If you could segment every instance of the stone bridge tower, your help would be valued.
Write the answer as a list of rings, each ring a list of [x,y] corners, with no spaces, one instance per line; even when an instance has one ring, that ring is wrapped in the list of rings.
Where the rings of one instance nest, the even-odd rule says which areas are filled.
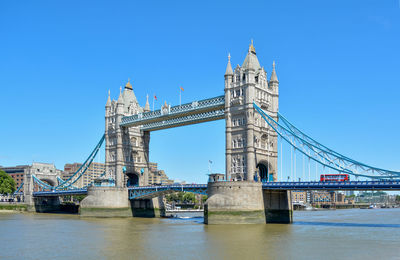
[[[276,180],[277,164],[277,135],[253,108],[253,101],[277,121],[278,101],[278,90],[279,84],[275,70],[275,63],[273,63],[273,67],[270,79],[268,82],[266,70],[260,66],[253,43],[249,47],[247,55],[241,67],[238,64],[233,72],[230,60],[230,54],[228,57],[228,62],[225,74],[225,104],[226,138],[226,180],[244,180],[251,181],[255,180],[270,181]]]
[[[122,117],[150,111],[148,96],[144,109],[140,106],[133,91],[131,83],[128,81],[123,91],[120,88],[120,94],[117,101],[110,99],[110,92],[105,108],[105,145],[106,177],[114,179],[117,187],[124,187],[128,184],[133,185],[148,185],[149,159],[149,146],[150,136],[149,132],[141,131],[139,127],[133,127],[125,128],[120,126]]]

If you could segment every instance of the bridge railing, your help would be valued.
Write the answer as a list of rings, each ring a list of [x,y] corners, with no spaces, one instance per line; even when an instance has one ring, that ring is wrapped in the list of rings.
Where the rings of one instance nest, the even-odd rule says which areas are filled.
[[[121,124],[123,126],[128,124],[132,124],[137,122],[144,121],[157,118],[166,115],[172,115],[194,111],[201,109],[223,105],[225,104],[225,100],[224,96],[219,96],[207,99],[184,104],[168,108],[168,111],[159,110],[141,113],[134,115],[122,117]]]

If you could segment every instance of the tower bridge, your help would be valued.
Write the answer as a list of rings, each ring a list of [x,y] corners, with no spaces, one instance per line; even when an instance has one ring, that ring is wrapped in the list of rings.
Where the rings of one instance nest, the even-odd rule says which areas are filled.
[[[163,204],[162,195],[178,191],[189,191],[209,195],[205,209],[205,223],[289,223],[293,220],[289,191],[295,189],[325,189],[334,190],[357,189],[362,190],[385,189],[389,190],[400,189],[400,173],[371,166],[357,161],[332,150],[303,133],[279,113],[279,83],[274,63],[268,80],[267,73],[259,63],[254,46],[251,43],[242,66],[237,65],[233,70],[229,54],[224,77],[224,95],[171,107],[165,103],[159,110],[151,111],[148,98],[144,107],[140,106],[134,93],[132,84],[128,81],[117,100],[112,100],[109,93],[105,108],[105,134],[80,169],[69,179],[52,186],[44,183],[34,175],[23,181],[32,187],[36,185],[41,187],[42,191],[32,193],[32,189],[25,189],[32,195],[31,205],[42,199],[73,194],[85,194],[89,195],[81,202],[80,214],[88,216],[155,216],[162,215]],[[225,119],[225,162],[225,181],[193,185],[149,186],[149,152],[150,132],[158,130],[211,121]],[[336,184],[317,182],[277,182],[278,166],[278,138],[291,146],[294,154],[299,153],[304,159],[336,172],[369,179],[373,181]],[[84,174],[105,141],[105,172],[95,185],[80,190],[74,189],[73,184]]]

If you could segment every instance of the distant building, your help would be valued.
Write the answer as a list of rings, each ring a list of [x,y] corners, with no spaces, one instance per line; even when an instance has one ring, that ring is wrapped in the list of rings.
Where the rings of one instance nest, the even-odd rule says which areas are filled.
[[[318,205],[322,204],[326,205],[327,204],[331,204],[336,202],[336,194],[335,192],[323,191],[312,191],[311,196],[311,203],[315,204],[313,205]]]
[[[291,196],[293,205],[294,204],[303,204],[308,202],[307,197],[307,193],[306,191],[296,190],[295,191],[291,191]]]
[[[16,188],[17,190],[24,181],[25,169],[31,166],[28,165],[17,165],[19,166],[5,167],[1,167],[0,170],[2,170],[8,174],[13,178],[16,183]],[[23,186],[21,190],[22,192],[23,190]]]
[[[76,182],[73,185],[79,188],[81,188],[88,185],[93,183],[95,179],[97,179],[99,176],[105,172],[105,165],[104,163],[92,162],[90,166],[86,171],[84,175]],[[64,167],[63,180],[66,180],[70,178],[76,172],[77,172],[82,165],[81,163],[74,163],[70,164],[65,164]]]
[[[7,173],[15,180],[16,184],[16,188],[18,188],[23,182],[24,184],[24,177],[27,173],[40,175],[42,174],[46,174],[56,176],[61,176],[62,171],[58,169],[56,169],[55,165],[50,163],[43,163],[35,162],[31,164],[33,165],[22,165],[10,167],[4,167],[0,168]],[[52,186],[56,186],[58,184],[55,178],[51,179],[47,178],[49,179],[43,179],[42,181]],[[38,187],[36,185],[35,190],[38,190]],[[23,191],[23,187],[22,187],[20,191]]]
[[[169,179],[167,175],[165,174],[164,170],[158,170],[158,165],[159,164],[150,162],[149,165],[149,176],[148,181],[149,185],[169,185],[174,183],[174,180]]]

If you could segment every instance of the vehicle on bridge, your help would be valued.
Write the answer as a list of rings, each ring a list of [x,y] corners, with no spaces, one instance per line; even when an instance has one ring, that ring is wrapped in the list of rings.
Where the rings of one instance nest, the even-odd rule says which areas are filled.
[[[345,182],[350,181],[350,178],[349,174],[321,174],[320,177],[320,181],[323,182]]]

